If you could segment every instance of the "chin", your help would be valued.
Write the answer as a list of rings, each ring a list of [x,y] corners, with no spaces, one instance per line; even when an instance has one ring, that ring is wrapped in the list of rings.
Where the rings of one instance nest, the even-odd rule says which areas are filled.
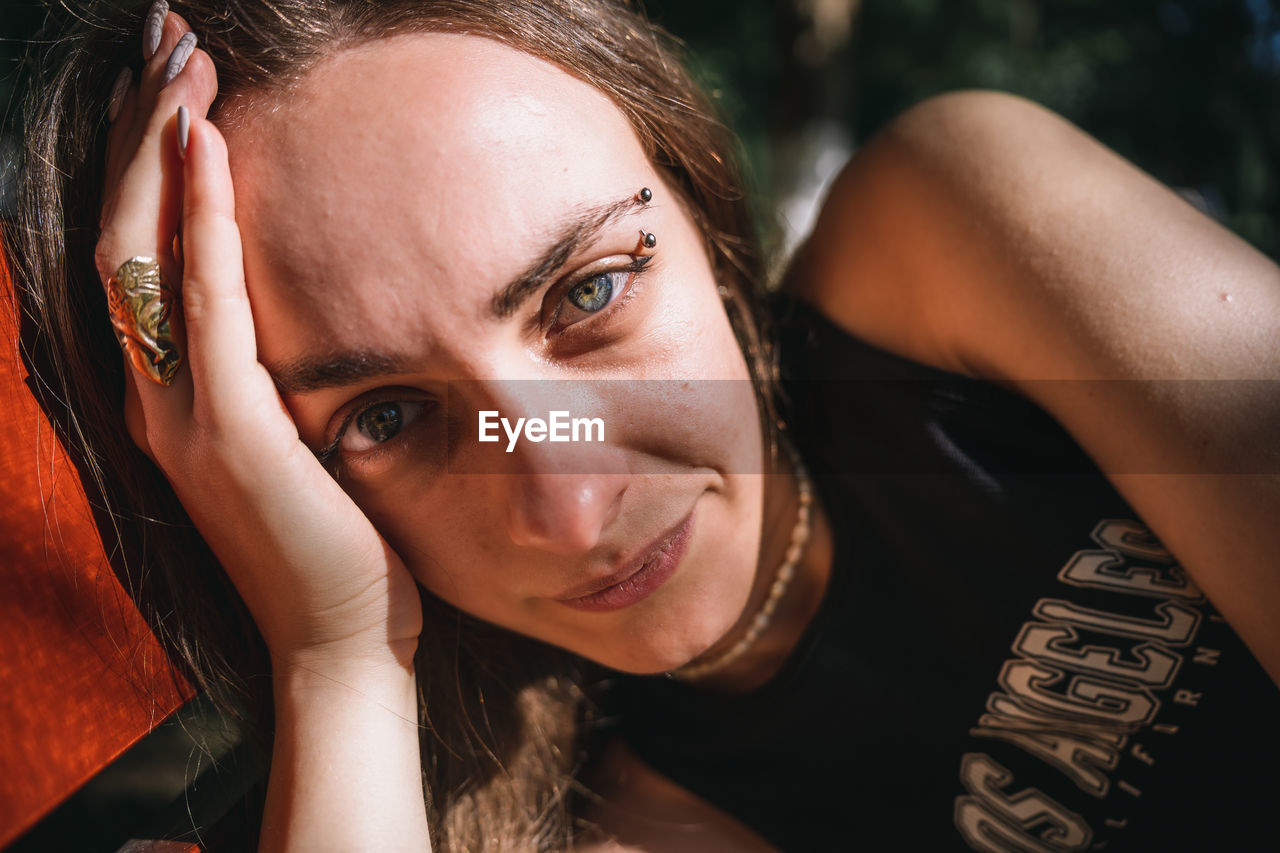
[[[675,614],[664,619],[662,623],[631,633],[627,640],[613,643],[597,642],[589,646],[587,650],[575,650],[580,654],[610,668],[630,674],[643,675],[661,674],[678,669],[704,653],[719,641],[734,625],[739,614],[718,609],[716,613],[686,614]]]
[[[650,655],[642,653],[637,655],[627,654],[624,659],[602,660],[597,659],[596,662],[620,672],[636,675],[657,675],[678,669],[692,660],[700,651],[689,654],[656,654]]]

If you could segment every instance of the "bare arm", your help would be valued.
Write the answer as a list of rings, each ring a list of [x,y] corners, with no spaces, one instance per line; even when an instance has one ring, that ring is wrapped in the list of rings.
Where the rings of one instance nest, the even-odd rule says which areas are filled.
[[[1155,181],[1063,120],[1021,99],[989,93],[961,93],[931,100],[904,115],[857,156],[839,180],[793,278],[797,291],[858,337],[918,361],[1010,385],[1040,404],[1068,429],[1203,589],[1276,681],[1280,679],[1280,463],[1280,269]]]
[[[262,851],[333,849],[403,851],[429,851],[419,756],[416,685],[411,668],[391,662],[349,661],[333,666],[295,663],[287,667],[277,660],[273,674],[276,721],[272,765],[261,842]]]

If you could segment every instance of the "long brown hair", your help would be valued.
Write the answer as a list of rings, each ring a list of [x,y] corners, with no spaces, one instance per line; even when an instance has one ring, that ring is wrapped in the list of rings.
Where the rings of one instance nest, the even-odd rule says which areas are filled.
[[[269,661],[250,617],[158,470],[134,446],[123,427],[121,362],[92,260],[101,196],[106,114],[110,86],[119,67],[137,63],[144,7],[89,1],[67,10],[66,21],[45,34],[28,70],[23,161],[16,218],[4,234],[22,310],[24,356],[37,380],[36,389],[95,498],[104,541],[118,571],[174,658],[220,706],[252,723],[269,714]],[[483,35],[553,63],[607,94],[628,118],[651,159],[680,194],[704,234],[718,280],[728,289],[727,309],[759,388],[770,386],[770,357],[753,307],[761,297],[761,268],[728,134],[682,66],[673,40],[619,0],[172,0],[172,8],[188,20],[219,72],[219,95],[210,114],[225,127],[258,104],[281,94],[318,62],[349,46],[404,32],[445,31]],[[557,849],[572,846],[571,794],[583,708],[580,663],[570,655],[475,621],[424,594],[426,625],[418,653],[424,775],[433,843],[436,850]]]

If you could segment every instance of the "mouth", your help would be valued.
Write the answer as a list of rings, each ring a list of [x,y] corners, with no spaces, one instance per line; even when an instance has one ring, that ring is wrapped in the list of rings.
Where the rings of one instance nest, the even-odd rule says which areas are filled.
[[[692,533],[694,512],[690,511],[676,526],[663,534],[636,557],[630,560],[618,571],[608,576],[575,588],[554,600],[574,609],[595,612],[613,611],[630,606],[648,597],[676,572],[687,548]]]

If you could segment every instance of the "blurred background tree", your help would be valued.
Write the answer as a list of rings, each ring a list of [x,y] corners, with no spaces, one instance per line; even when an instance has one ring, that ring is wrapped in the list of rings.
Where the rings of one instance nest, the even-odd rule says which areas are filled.
[[[1280,257],[1280,174],[1274,154],[1280,151],[1280,0],[788,0],[645,0],[648,13],[688,43],[696,71],[714,92],[745,143],[764,230],[783,245],[802,233],[827,180],[853,149],[895,114],[933,93],[980,86],[1019,93],[1056,110],[1183,194],[1272,257]],[[0,106],[10,101],[17,60],[43,16],[41,0],[0,0]],[[9,139],[18,132],[7,109]]]
[[[1280,71],[1280,4],[1273,0],[837,0],[647,0],[649,14],[686,40],[695,58],[695,68],[717,93],[732,123],[742,132],[757,191],[772,201],[765,209],[780,213],[802,231],[813,191],[847,152],[908,106],[930,95],[959,88],[991,88],[1022,94],[1059,112],[1185,196],[1275,259],[1280,253]],[[774,226],[776,236],[786,241],[786,222]]]

